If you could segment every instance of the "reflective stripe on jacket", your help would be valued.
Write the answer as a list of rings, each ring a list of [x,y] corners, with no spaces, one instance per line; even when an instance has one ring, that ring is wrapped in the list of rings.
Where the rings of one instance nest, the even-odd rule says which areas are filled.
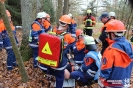
[[[105,81],[112,80],[113,83],[113,80],[117,80],[118,82],[118,80],[122,81],[123,86],[127,84],[130,84],[130,81],[124,81],[126,80],[130,80],[133,64],[132,59],[133,61],[133,52],[132,45],[127,41],[125,37],[120,37],[122,38],[118,38],[114,39],[115,42],[108,47],[105,51],[103,55],[102,61],[101,74],[100,76],[105,79],[107,80]]]
[[[1,31],[0,36],[0,41],[2,45],[3,43],[3,47],[6,49],[11,49],[12,47],[8,34],[8,33],[5,26],[3,22],[1,23],[0,24],[0,33]],[[18,43],[18,41],[16,35],[16,31],[14,26],[12,22],[10,22],[10,24],[12,31],[14,35],[14,37],[16,41],[17,45]]]
[[[29,38],[29,46],[34,47],[38,47],[38,42],[39,36],[41,33],[45,33],[45,29],[44,28],[38,21],[34,21],[31,25],[31,28]]]
[[[88,75],[92,75],[90,76],[94,77],[94,80],[97,80],[100,73],[101,59],[101,54],[98,52],[92,51],[90,51],[85,55],[84,60],[79,70],[82,72],[84,72],[86,76]]]

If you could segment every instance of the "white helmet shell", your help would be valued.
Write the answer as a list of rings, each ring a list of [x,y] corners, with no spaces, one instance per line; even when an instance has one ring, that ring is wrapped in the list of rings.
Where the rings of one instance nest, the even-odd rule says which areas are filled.
[[[91,36],[85,35],[84,37],[84,41],[85,45],[90,45],[95,44],[95,41],[93,37]]]
[[[69,12],[68,16],[72,17],[72,14],[70,13]]]
[[[114,16],[112,17],[116,17],[116,16],[115,12],[110,12],[109,15],[109,17]]]
[[[47,13],[45,12],[39,12],[36,17],[37,18],[46,18]]]

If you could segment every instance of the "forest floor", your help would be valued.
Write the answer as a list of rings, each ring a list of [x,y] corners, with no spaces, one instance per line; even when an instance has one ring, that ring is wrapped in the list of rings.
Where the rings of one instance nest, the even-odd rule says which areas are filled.
[[[43,72],[38,68],[33,68],[33,62],[32,58],[28,61],[24,62],[25,68],[27,72],[29,79],[30,80],[26,83],[21,82],[21,76],[18,68],[16,67],[11,71],[7,71],[6,66],[6,51],[4,50],[3,49],[1,53],[0,51],[0,88],[54,88],[52,87],[48,87],[50,82],[49,80],[48,82],[48,78],[44,77],[45,73]],[[21,30],[17,30],[17,36],[19,41],[23,40],[22,39],[22,32]],[[92,36],[97,37],[100,33],[100,29],[99,29],[95,27],[94,31],[94,35]],[[98,84],[94,84],[94,85],[91,86],[93,87],[87,87],[90,88],[98,88],[97,85]],[[76,88],[88,88],[86,87],[79,87],[76,83]],[[132,85],[133,83],[133,74],[131,79]],[[53,85],[53,83],[50,84]],[[133,88],[132,86],[131,88]]]

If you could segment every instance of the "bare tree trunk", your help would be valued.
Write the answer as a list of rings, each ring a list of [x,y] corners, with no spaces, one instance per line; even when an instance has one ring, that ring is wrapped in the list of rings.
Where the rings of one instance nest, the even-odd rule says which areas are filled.
[[[36,17],[36,14],[41,11],[43,11],[43,5],[42,7],[43,0],[21,0],[21,8],[22,22],[22,26],[23,32],[22,41],[21,48],[20,49],[23,60],[29,60],[32,56],[32,51],[30,47],[28,45],[29,42],[28,42],[30,30],[30,27],[32,23]]]
[[[64,0],[64,5],[63,10],[63,14],[68,14],[69,12],[69,0]]]
[[[63,0],[58,0],[58,4],[57,13],[57,22],[58,24],[58,19],[61,17],[63,12],[62,13],[63,9],[62,6],[63,8],[62,1]]]
[[[29,58],[33,57],[30,55],[32,55],[31,51],[32,52],[31,48],[28,46],[28,41],[30,30],[30,26],[33,21],[35,17],[35,10],[32,10],[32,2],[34,1],[30,0],[21,0],[21,9],[22,23],[22,27],[23,31],[22,29],[23,34],[22,39],[22,43],[20,49],[23,60],[29,60]]]
[[[32,15],[33,19],[32,17],[33,21],[35,18],[37,13],[41,11],[43,11],[43,2],[44,4],[43,0],[32,0],[32,7],[31,5],[32,11]]]
[[[8,32],[9,37],[12,45],[15,56],[18,64],[19,70],[21,74],[22,80],[22,82],[27,82],[28,80],[28,76],[25,70],[25,69],[22,58],[19,51],[15,40],[14,35],[11,29],[9,21],[7,15],[4,14],[6,14],[6,10],[4,5],[0,0],[0,12],[2,15],[2,17],[4,21],[4,23],[6,27],[6,29]]]
[[[133,17],[132,12],[133,14],[133,9],[131,9],[130,12],[130,14],[127,21],[125,25],[126,25],[126,30],[127,28],[126,35],[127,40],[129,36],[129,32],[130,30],[132,25]]]
[[[122,14],[121,12],[122,16],[121,18],[123,21],[125,9],[127,1],[128,0],[126,0],[123,7]]]

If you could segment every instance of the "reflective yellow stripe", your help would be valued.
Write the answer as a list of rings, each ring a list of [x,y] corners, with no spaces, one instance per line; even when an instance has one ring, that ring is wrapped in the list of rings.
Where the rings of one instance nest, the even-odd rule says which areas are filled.
[[[31,31],[30,29],[29,40],[29,42],[32,42]]]
[[[92,29],[94,27],[84,27],[87,29]]]
[[[65,38],[61,39],[62,45],[62,50],[61,54],[60,63],[62,61],[62,57],[64,46],[64,39]]]
[[[29,37],[29,42],[32,42],[32,37]]]
[[[50,60],[42,58],[38,56],[38,61],[43,64],[56,67],[57,65],[57,61]]]
[[[92,24],[92,20],[91,19],[87,19],[86,21],[90,21]]]
[[[86,19],[86,23],[85,24],[87,27],[84,28],[89,29],[91,28],[92,29],[91,25],[92,27],[92,22],[94,22],[90,19]],[[90,22],[89,26],[88,24],[87,26],[87,22]]]

